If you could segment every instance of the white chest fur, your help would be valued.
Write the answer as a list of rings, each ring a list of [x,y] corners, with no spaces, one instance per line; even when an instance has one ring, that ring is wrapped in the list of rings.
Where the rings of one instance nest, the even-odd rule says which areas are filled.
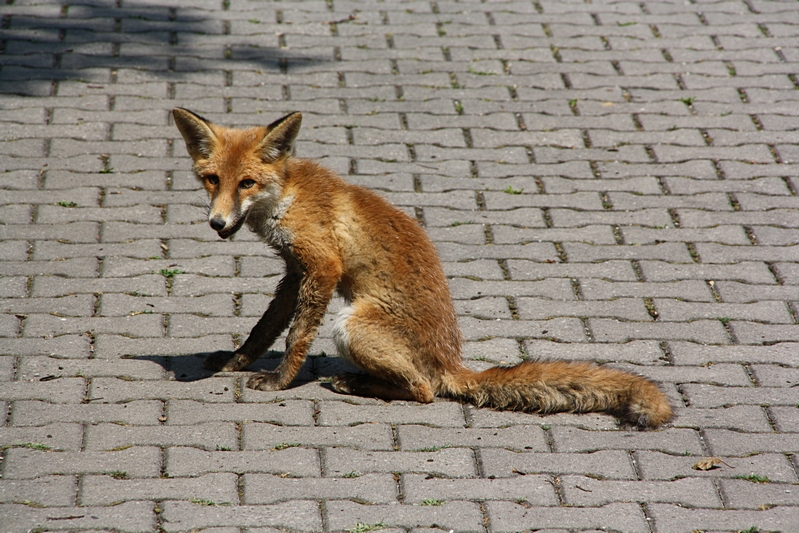
[[[282,224],[283,218],[288,211],[294,200],[294,195],[286,195],[275,202],[275,196],[263,196],[254,201],[248,212],[246,222],[251,231],[257,234],[268,244],[278,249],[282,249],[292,244],[293,238],[291,231]]]

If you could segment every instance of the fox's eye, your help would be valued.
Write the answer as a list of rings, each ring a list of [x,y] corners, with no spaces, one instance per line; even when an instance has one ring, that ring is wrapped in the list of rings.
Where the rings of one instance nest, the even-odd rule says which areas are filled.
[[[255,185],[255,181],[250,179],[246,179],[242,181],[241,181],[238,188],[247,189],[251,188]]]
[[[216,175],[211,174],[211,175],[204,176],[208,183],[215,186],[219,184],[219,177]]]

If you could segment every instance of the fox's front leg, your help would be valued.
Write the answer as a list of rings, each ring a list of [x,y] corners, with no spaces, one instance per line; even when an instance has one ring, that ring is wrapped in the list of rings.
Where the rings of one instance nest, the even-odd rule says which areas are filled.
[[[315,270],[307,271],[300,285],[295,317],[286,340],[286,350],[283,358],[274,372],[259,372],[248,380],[247,387],[264,391],[285,389],[292,382],[304,363],[309,348],[321,323],[341,274],[341,267],[327,264],[327,268],[319,268]]]
[[[302,275],[298,269],[287,265],[287,273],[277,286],[275,297],[270,303],[265,313],[252,330],[247,340],[237,351],[232,353],[227,351],[216,352],[207,357],[204,363],[205,368],[217,371],[238,371],[253,363],[268,350],[274,341],[288,326],[296,309]]]

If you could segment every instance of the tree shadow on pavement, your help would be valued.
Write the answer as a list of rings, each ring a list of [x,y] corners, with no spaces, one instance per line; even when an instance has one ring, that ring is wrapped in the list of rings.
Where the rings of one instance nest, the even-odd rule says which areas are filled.
[[[119,8],[116,2],[75,4],[59,3],[32,5],[5,5],[0,17],[0,93],[27,96],[54,96],[58,82],[69,80],[100,84],[117,82],[116,78],[138,77],[144,81],[177,81],[200,78],[206,71],[223,72],[229,79],[239,70],[262,71],[266,74],[283,73],[316,63],[331,61],[332,57],[303,54],[269,44],[277,42],[282,25],[235,19],[236,14],[185,7],[177,8],[127,0]],[[246,32],[238,31],[231,37],[230,24],[248,24]],[[124,76],[119,73],[132,70]]]

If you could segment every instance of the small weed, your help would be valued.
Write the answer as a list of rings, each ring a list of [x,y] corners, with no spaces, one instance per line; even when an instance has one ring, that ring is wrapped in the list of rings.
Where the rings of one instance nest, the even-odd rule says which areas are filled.
[[[695,97],[691,96],[693,97],[685,97],[680,99],[680,101],[686,105],[691,106],[695,100]]]
[[[362,475],[360,472],[354,471],[352,471],[347,473],[342,477],[347,478],[357,478],[361,476]]]
[[[578,99],[574,98],[575,99],[570,99],[568,103],[569,107],[573,109],[575,108],[578,102]]]
[[[295,447],[299,447],[301,445],[298,443],[281,443],[279,444],[274,446],[273,450],[280,451],[289,448]]]
[[[459,102],[457,101],[453,104],[455,105],[455,109],[458,114],[462,114],[464,109],[462,104]]]
[[[627,22],[617,22],[617,25],[621,27],[629,26],[637,24],[638,23],[634,21],[631,21]]]
[[[128,475],[127,472],[123,471],[116,470],[114,471],[108,471],[103,473],[107,475],[108,475],[115,479],[119,480],[128,479]]]
[[[720,322],[725,325],[727,325],[731,320],[731,318],[727,317],[717,317]]]
[[[421,503],[421,505],[426,506],[441,506],[444,502],[443,500],[431,499],[424,499]]]
[[[41,451],[49,451],[53,448],[44,444],[31,442],[27,442],[25,443],[21,443],[12,445],[11,447],[18,447],[31,449]]]
[[[59,201],[58,204],[60,206],[69,208],[73,208],[78,206],[79,205],[75,202],[71,201]]]
[[[100,174],[108,174],[113,173],[114,169],[113,167],[108,167],[110,168],[106,168],[99,171]]]
[[[763,484],[770,483],[770,479],[766,476],[762,476],[758,475],[751,473],[753,474],[734,476],[735,479],[741,479],[749,481],[754,483]]]
[[[423,452],[434,452],[451,447],[451,445],[443,445],[439,446],[433,446],[419,449],[416,451]]]
[[[217,445],[215,449],[217,450],[215,451],[232,451],[232,449],[231,447],[221,446]]]
[[[192,499],[191,502],[197,504],[197,505],[210,506],[216,506],[217,504],[213,500],[203,499]]]
[[[260,22],[260,20],[256,18],[250,18],[252,19],[248,19],[248,23],[249,22],[253,24],[259,24]]]
[[[469,67],[468,65],[468,70],[471,74],[483,76],[493,76],[497,75],[497,74],[493,72],[481,71],[476,70],[470,65]]]
[[[184,272],[179,269],[172,269],[164,268],[159,271],[161,275],[167,278],[171,278]]]
[[[517,195],[522,194],[523,190],[524,189],[517,189],[512,186],[509,186],[502,191],[508,194]]]
[[[386,526],[381,522],[374,524],[359,523],[354,526],[346,530],[349,533],[366,533],[366,532],[379,530],[384,528]]]

